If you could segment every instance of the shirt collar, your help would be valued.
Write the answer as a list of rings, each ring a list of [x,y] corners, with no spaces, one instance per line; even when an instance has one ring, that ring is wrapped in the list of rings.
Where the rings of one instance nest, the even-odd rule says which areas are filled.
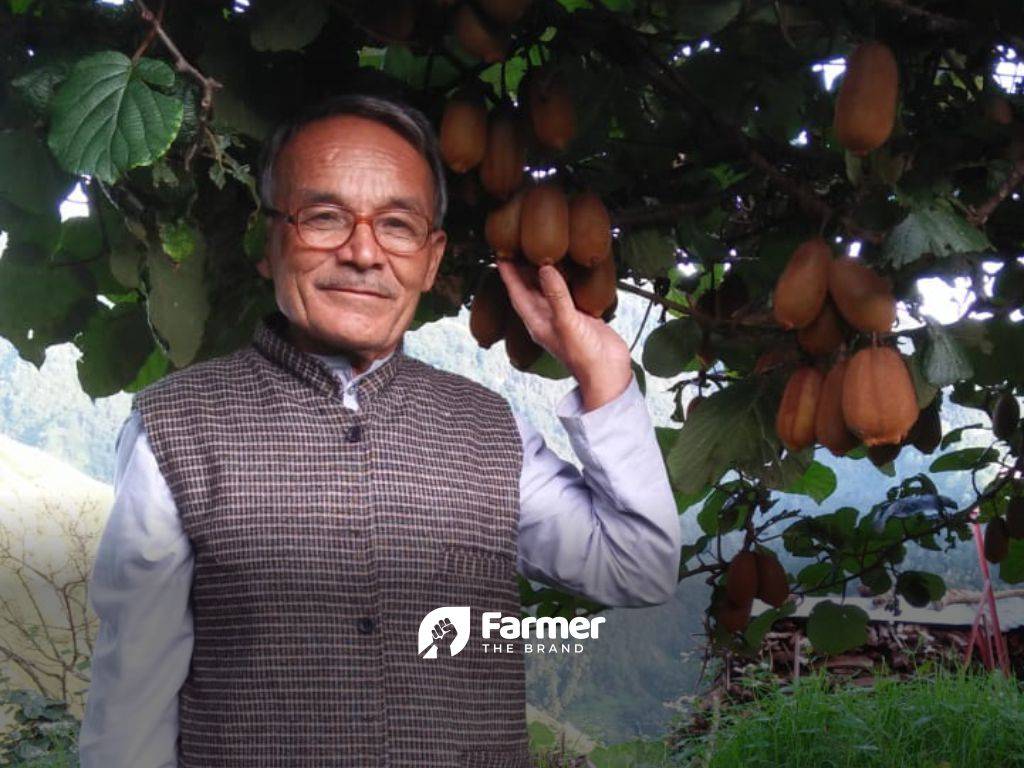
[[[334,375],[344,385],[358,381],[364,376],[369,374],[391,359],[393,352],[384,357],[375,359],[367,369],[353,377],[351,361],[345,354],[325,355],[308,353],[313,357],[323,361],[331,370]]]
[[[301,350],[292,343],[287,334],[288,320],[278,309],[265,314],[255,328],[251,343],[263,356],[290,373],[321,394],[340,397],[351,375],[351,365],[341,355],[327,356],[312,355]],[[378,393],[384,391],[395,377],[405,358],[404,349],[404,340],[400,340],[397,347],[389,356],[374,361],[370,368],[352,379],[359,380],[360,397],[370,403]],[[336,373],[332,361],[341,368],[343,359],[346,372],[344,378]],[[334,359],[325,361],[324,357]]]

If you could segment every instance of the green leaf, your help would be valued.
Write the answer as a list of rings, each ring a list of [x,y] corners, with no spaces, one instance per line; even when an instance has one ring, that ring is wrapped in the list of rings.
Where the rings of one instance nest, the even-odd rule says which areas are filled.
[[[14,344],[22,357],[38,367],[44,363],[46,346],[71,340],[88,317],[98,306],[93,276],[84,265],[54,265],[48,261],[47,254],[32,244],[14,242],[9,244],[0,261],[0,335]]]
[[[938,387],[948,386],[962,380],[970,379],[974,373],[973,368],[966,354],[956,338],[947,333],[942,325],[931,318],[926,316],[928,339],[928,344],[923,355],[923,372],[928,382]]]
[[[529,372],[545,378],[558,380],[569,377],[570,373],[567,368],[547,351],[545,350],[535,363],[528,368]]]
[[[319,0],[291,0],[263,6],[257,5],[255,19],[250,32],[250,41],[253,48],[259,51],[277,51],[300,50],[317,38],[328,18],[326,5]],[[262,12],[263,7],[268,7],[270,11]]]
[[[205,257],[202,248],[198,248],[191,258],[177,264],[160,252],[150,252],[147,256],[146,266],[147,306],[149,321],[170,360],[176,367],[181,368],[192,361],[202,342],[206,320],[210,310],[204,273]]]
[[[972,447],[944,454],[936,458],[929,467],[929,472],[968,471],[984,466],[999,460],[999,452],[993,448]]]
[[[744,639],[750,648],[759,648],[765,635],[769,631],[776,621],[791,615],[795,612],[796,604],[794,600],[789,600],[778,608],[770,608],[751,620],[744,632]]]
[[[930,603],[941,599],[946,590],[945,584],[941,577],[931,573],[920,571],[905,571],[899,574],[896,584],[896,592],[904,597],[913,607],[924,607]]]
[[[807,634],[815,650],[826,655],[840,654],[867,643],[867,628],[868,614],[861,608],[851,605],[840,605],[830,601],[822,601],[812,609],[807,622]]]
[[[71,180],[58,170],[49,151],[35,133],[27,130],[0,131],[0,197],[19,209],[32,215],[57,218],[59,207],[71,186]]]
[[[648,278],[664,277],[676,264],[676,243],[672,236],[664,230],[652,228],[635,231],[618,239],[622,261],[636,276]]]
[[[999,578],[1009,584],[1016,584],[1024,582],[1024,539],[1011,539],[1010,542],[1008,555],[999,565]]]
[[[144,306],[138,303],[127,303],[108,308],[104,307],[91,317],[82,333],[76,337],[75,344],[83,353],[77,364],[79,379],[83,389],[92,398],[106,397],[121,391],[135,379],[153,350],[154,342],[149,327]]]
[[[680,374],[696,353],[701,341],[701,330],[695,321],[689,317],[670,319],[658,327],[648,336],[643,349],[642,360],[644,368],[653,375],[666,378]]]
[[[974,430],[986,430],[989,429],[979,422],[960,427],[950,431],[943,436],[940,444],[940,448],[945,449],[954,443],[958,442],[963,438],[963,434],[967,431]]]
[[[741,380],[711,395],[694,410],[682,428],[667,458],[668,468],[674,487],[682,493],[692,493],[717,480],[734,462],[760,459],[764,440],[761,417],[758,411],[758,397],[762,393],[758,381]]]
[[[188,223],[182,220],[172,223],[161,223],[159,227],[159,235],[164,252],[175,262],[182,262],[195,252],[197,242],[194,230]]]
[[[167,372],[170,361],[159,346],[155,346],[139,370],[135,378],[122,388],[126,392],[133,393],[138,392],[147,386],[163,377]]]
[[[940,257],[960,253],[990,250],[992,246],[984,232],[970,225],[946,200],[937,199],[913,208],[905,219],[896,226],[886,239],[882,251],[883,258],[897,268],[903,267],[926,254],[933,254]]]
[[[784,489],[786,493],[807,495],[820,504],[834,492],[837,486],[837,480],[834,470],[816,461],[812,461],[810,465],[797,481]]]
[[[181,100],[161,93],[149,86],[168,88],[174,86],[174,72],[165,62],[144,58],[134,64],[127,56],[115,51],[105,51],[88,56],[78,61],[52,101],[49,147],[62,167],[72,173],[94,175],[108,183],[113,183],[121,174],[134,167],[150,164],[166,152],[176,136],[182,121],[183,107]]]

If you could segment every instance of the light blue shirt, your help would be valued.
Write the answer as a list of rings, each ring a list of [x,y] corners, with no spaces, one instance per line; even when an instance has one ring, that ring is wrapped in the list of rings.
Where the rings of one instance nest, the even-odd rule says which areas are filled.
[[[81,768],[177,768],[178,693],[188,674],[193,646],[193,627],[189,599],[192,584],[193,552],[168,487],[156,463],[137,411],[133,411],[118,433],[113,506],[100,541],[89,584],[89,601],[101,621],[91,660],[91,681],[79,742]],[[582,473],[554,453],[526,419],[514,414],[523,446],[516,568],[521,575],[610,606],[643,606],[664,603],[675,593],[680,562],[681,534],[676,506],[644,399],[634,378],[621,396],[595,410],[584,413],[578,386],[564,396],[555,410],[583,467]],[[344,384],[343,405],[358,411],[358,379],[388,359],[376,360],[365,373],[354,376],[346,357],[318,355]]]

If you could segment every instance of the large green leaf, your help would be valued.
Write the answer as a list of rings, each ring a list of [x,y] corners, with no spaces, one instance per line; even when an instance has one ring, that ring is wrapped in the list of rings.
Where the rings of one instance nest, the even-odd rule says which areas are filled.
[[[48,260],[45,252],[31,244],[15,242],[9,244],[0,261],[0,335],[14,344],[22,357],[40,367],[44,363],[46,346],[71,340],[88,316],[99,306],[95,298],[96,288],[92,274],[84,265],[54,265]]]
[[[60,203],[66,195],[70,186],[70,180],[56,169],[49,152],[33,131],[26,130],[0,131],[0,196],[23,211],[38,215],[56,215]]]
[[[52,100],[49,146],[61,166],[72,173],[93,175],[110,184],[130,168],[150,164],[166,152],[180,129],[183,113],[183,102],[150,87],[169,89],[175,85],[174,71],[163,61],[145,58],[133,63],[127,56],[115,51],[104,51],[86,57],[78,61]]]
[[[904,597],[913,607],[924,607],[930,603],[941,599],[946,590],[945,584],[941,577],[931,573],[920,571],[905,571],[899,574],[896,584],[896,592]]]
[[[71,68],[70,62],[62,58],[41,64],[11,81],[12,86],[31,107],[39,114],[44,115],[48,113],[50,104],[57,87],[67,76]]]
[[[938,199],[914,208],[892,231],[887,238],[883,247],[883,258],[899,269],[926,254],[945,256],[957,253],[982,251],[991,249],[991,244],[985,234],[971,225],[944,200]]]
[[[682,493],[695,493],[709,483],[715,482],[735,462],[760,460],[764,443],[763,422],[758,412],[761,389],[757,381],[741,380],[711,395],[694,410],[680,431],[677,439],[667,457],[667,465],[673,485]]]
[[[971,447],[947,453],[936,458],[929,467],[929,472],[967,471],[985,466],[999,459],[999,452],[993,448]]]
[[[828,600],[819,603],[812,609],[807,622],[807,635],[816,651],[829,655],[839,654],[867,643],[867,628],[868,614],[861,608],[851,605],[840,605]]]
[[[636,231],[624,236],[619,240],[622,262],[631,269],[634,274],[640,277],[651,278],[663,278],[676,263],[676,244],[671,234],[655,227]]]
[[[928,345],[923,354],[923,372],[928,382],[938,387],[951,385],[961,380],[968,379],[973,375],[973,368],[965,352],[955,337],[948,333],[942,325],[927,317]]]
[[[689,317],[670,319],[658,327],[650,334],[645,343],[642,358],[644,368],[653,375],[661,377],[671,377],[681,373],[697,351],[701,340],[701,330],[695,321]]]
[[[79,379],[84,390],[92,398],[104,397],[117,393],[133,382],[153,350],[154,342],[148,323],[144,306],[136,301],[101,309],[91,317],[84,330],[75,340],[75,344],[83,353],[77,364]]]
[[[807,495],[820,504],[834,492],[837,486],[837,478],[833,470],[817,461],[813,461],[799,478],[788,487],[784,489],[786,493]]]
[[[999,565],[999,578],[1009,584],[1016,584],[1024,582],[1024,539],[1011,539],[1009,548],[1009,552],[1007,556]]]
[[[161,251],[151,251],[147,256],[147,284],[148,288],[147,305],[150,324],[163,344],[165,352],[175,366],[181,368],[191,362],[202,342],[206,320],[210,310],[204,273],[205,252],[200,246],[192,256],[180,263],[175,263]]]

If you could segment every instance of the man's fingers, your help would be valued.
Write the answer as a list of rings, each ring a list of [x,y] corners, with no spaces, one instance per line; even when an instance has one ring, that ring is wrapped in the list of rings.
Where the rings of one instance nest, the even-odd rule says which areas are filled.
[[[577,311],[573,302],[568,285],[558,269],[550,265],[545,265],[539,268],[539,274],[541,290],[547,300],[552,312],[555,325],[563,325],[571,321],[575,316]]]
[[[535,286],[531,284],[529,271],[533,268],[529,265],[498,260],[497,266],[504,282],[514,309],[528,327],[540,321],[542,308],[545,302],[540,290]]]

